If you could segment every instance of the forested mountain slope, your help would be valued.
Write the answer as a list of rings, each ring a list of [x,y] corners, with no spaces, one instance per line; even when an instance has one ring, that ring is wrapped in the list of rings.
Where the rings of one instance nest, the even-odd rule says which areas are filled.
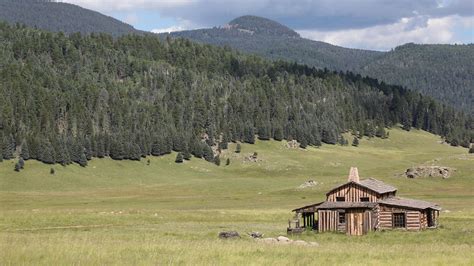
[[[452,106],[455,106],[474,115],[474,44],[464,45],[425,45],[407,44],[396,48],[383,56],[361,67],[357,72],[377,78],[391,84],[397,84],[415,89],[426,95],[430,95]]]
[[[210,29],[202,29],[170,33],[172,37],[188,38],[203,43],[232,47],[250,53],[258,54],[270,59],[279,59],[293,61],[323,69],[349,71],[375,77],[387,83],[401,85],[413,90],[419,91],[466,112],[474,113],[474,45],[420,45],[410,44],[399,47],[389,52],[381,52],[344,48],[325,43],[302,38],[295,32],[276,22],[253,16],[243,16],[232,21],[227,25]]]
[[[161,39],[155,36],[128,35],[115,39],[105,34],[86,35],[53,33],[0,23],[0,134],[2,158],[7,159],[19,154],[26,159],[37,159],[44,162],[65,164],[77,162],[84,166],[89,158],[109,156],[115,159],[138,159],[146,155],[162,155],[174,150],[192,154],[210,161],[216,160],[210,146],[217,145],[224,150],[230,141],[254,142],[256,134],[260,139],[297,139],[302,147],[324,143],[335,144],[340,138],[340,133],[349,130],[370,136],[382,128],[400,123],[406,127],[413,126],[444,136],[454,144],[467,144],[472,136],[472,119],[419,94],[398,87],[381,84],[375,80],[351,74],[340,74],[279,61],[273,62],[241,54],[230,49],[197,44],[186,40]]]
[[[384,53],[380,52],[345,48],[325,43],[301,38],[299,34],[285,26],[274,21],[259,17],[253,16],[243,16],[233,20],[224,26],[207,29],[190,30],[170,33],[171,37],[178,37],[187,38],[204,43],[223,46],[229,46],[243,51],[265,56],[270,59],[290,61],[308,65],[323,69],[324,68],[331,70],[349,70],[357,68],[360,65],[370,62]]]
[[[139,31],[127,24],[113,18],[91,10],[85,9],[75,5],[47,0],[0,0],[0,21],[5,21],[13,24],[18,23],[47,30],[56,32],[73,33],[77,32],[86,33],[99,32],[108,33],[115,36],[119,36],[124,34],[139,33]]]
[[[301,38],[298,33],[272,20],[254,16],[242,16],[221,27],[170,33],[174,37],[181,37],[204,43],[222,46],[229,46],[250,53],[261,55],[273,60],[285,60],[329,70],[349,71],[375,77],[387,83],[402,85],[435,98],[460,110],[474,114],[474,64],[474,45],[405,45],[388,52],[382,52],[345,48],[325,43]],[[60,31],[67,33],[79,32],[83,33],[102,32],[117,36],[133,33],[143,33],[124,23],[105,15],[70,4],[53,2],[49,0],[0,0],[0,19],[13,24],[18,23],[55,32]]]

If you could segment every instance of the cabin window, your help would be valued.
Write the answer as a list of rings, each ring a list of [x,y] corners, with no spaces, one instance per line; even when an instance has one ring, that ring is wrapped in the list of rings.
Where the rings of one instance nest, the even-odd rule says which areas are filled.
[[[393,213],[393,227],[396,228],[405,228],[406,226],[406,217],[405,213]]]
[[[344,212],[340,212],[338,213],[339,217],[339,224],[344,224],[345,222],[345,214]]]
[[[336,197],[336,201],[340,202],[344,202],[345,201],[345,197]]]
[[[361,197],[360,200],[362,202],[369,202],[369,197]]]

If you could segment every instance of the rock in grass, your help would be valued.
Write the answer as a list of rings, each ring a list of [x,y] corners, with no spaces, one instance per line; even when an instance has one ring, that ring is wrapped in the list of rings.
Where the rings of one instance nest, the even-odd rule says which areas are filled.
[[[293,243],[293,244],[298,245],[307,245],[310,243],[305,242],[307,241],[299,240],[295,240]]]
[[[219,234],[219,238],[223,239],[227,239],[240,238],[240,236],[238,232],[234,231],[223,231],[225,232],[220,232]]]
[[[288,238],[283,236],[279,236],[278,238],[277,236],[277,240],[280,242],[288,242],[291,240]]]
[[[278,241],[277,239],[273,238],[264,238],[260,239],[257,239],[260,241],[266,243],[277,243]]]

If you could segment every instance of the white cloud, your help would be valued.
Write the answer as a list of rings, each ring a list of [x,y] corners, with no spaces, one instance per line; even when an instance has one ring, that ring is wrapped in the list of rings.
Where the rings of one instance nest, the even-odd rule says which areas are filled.
[[[473,28],[474,17],[462,17],[454,15],[441,18],[429,18],[420,16],[409,18],[402,18],[397,22],[392,24],[375,26],[361,29],[354,29],[334,31],[303,30],[298,32],[304,37],[315,40],[322,41],[341,46],[347,47],[380,50],[389,50],[390,48],[410,42],[419,43],[455,43],[459,42],[459,36],[456,35],[456,30],[464,29],[468,30]],[[473,36],[471,36],[471,42],[474,41]]]
[[[164,28],[160,28],[151,30],[151,32],[156,33],[168,33],[178,31],[182,31],[187,29],[181,26],[172,26],[170,27]]]
[[[81,6],[87,8],[100,11],[121,11],[125,10],[148,9],[177,8],[188,5],[191,3],[195,2],[195,0],[60,0],[61,2],[65,2]]]
[[[124,22],[131,25],[138,23],[139,19],[138,15],[135,13],[130,13],[132,14],[128,14],[124,19]]]

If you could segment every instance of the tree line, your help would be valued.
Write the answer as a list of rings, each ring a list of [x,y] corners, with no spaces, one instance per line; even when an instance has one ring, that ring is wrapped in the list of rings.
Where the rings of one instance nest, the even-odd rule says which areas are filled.
[[[408,131],[412,126],[443,136],[454,145],[468,146],[473,138],[473,121],[471,117],[412,91],[348,72],[334,72],[281,61],[272,62],[255,56],[241,54],[231,49],[193,43],[188,40],[129,35],[116,38],[106,34],[67,35],[0,23],[0,135],[2,160],[18,156],[25,160],[34,159],[50,164],[59,163],[65,165],[75,162],[83,166],[93,157],[110,157],[117,160],[139,160],[148,155],[159,156],[175,151],[181,152],[184,160],[192,156],[210,161],[216,161],[216,149],[226,149],[229,142],[255,143],[255,139],[297,140],[302,147],[338,143],[343,132],[351,131],[360,136],[382,136],[383,129],[401,123]]]

